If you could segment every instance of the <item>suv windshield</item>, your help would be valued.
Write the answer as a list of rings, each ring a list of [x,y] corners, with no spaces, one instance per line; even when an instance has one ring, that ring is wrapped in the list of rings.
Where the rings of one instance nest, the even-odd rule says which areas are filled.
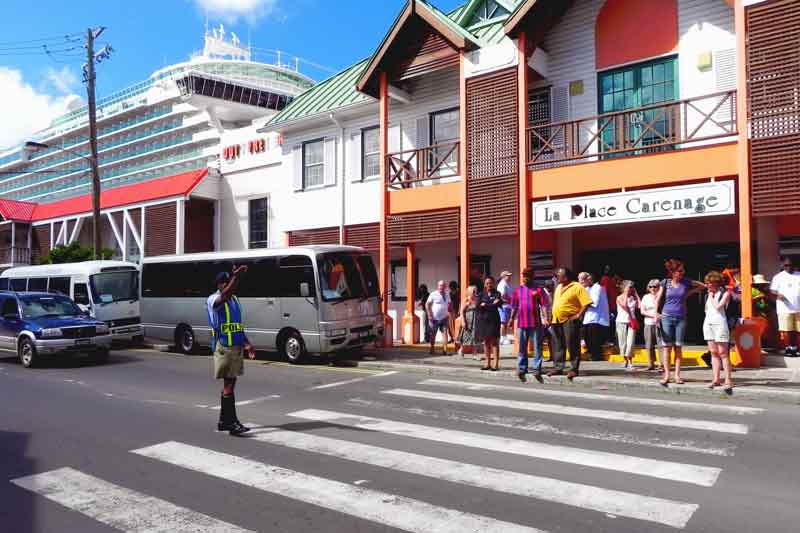
[[[34,319],[50,317],[71,316],[78,316],[81,312],[79,308],[67,297],[59,295],[33,295],[29,296],[19,296],[22,312],[22,317],[30,319]]]
[[[334,300],[359,299],[377,295],[374,288],[377,284],[377,278],[373,283],[374,267],[365,272],[364,266],[373,264],[369,256],[362,256],[355,254],[338,252],[320,255],[317,260],[320,286],[323,300],[329,301]]]
[[[133,301],[138,300],[138,272],[134,270],[125,270],[123,271],[104,272],[90,276],[90,280],[93,300],[95,304],[110,303],[118,301]]]

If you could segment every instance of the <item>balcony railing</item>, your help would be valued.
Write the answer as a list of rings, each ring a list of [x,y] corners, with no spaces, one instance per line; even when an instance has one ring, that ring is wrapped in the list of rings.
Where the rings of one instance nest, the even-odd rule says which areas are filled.
[[[450,181],[454,178],[460,176],[459,157],[459,142],[439,144],[422,148],[387,154],[387,174],[386,179],[387,187],[394,190],[412,188],[437,184],[443,181]]]
[[[26,247],[0,247],[0,264],[5,265],[15,265],[19,264],[28,265],[31,259],[30,249]]]
[[[736,91],[727,91],[693,98],[615,112],[578,120],[538,125],[528,128],[527,143],[528,164],[531,169],[660,152],[705,145],[726,138],[733,140],[738,133],[736,118]]]

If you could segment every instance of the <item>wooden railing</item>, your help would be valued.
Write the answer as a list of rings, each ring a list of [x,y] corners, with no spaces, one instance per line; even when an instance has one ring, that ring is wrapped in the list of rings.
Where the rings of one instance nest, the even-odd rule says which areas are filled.
[[[31,258],[30,249],[25,247],[0,247],[0,264],[8,265],[17,264],[21,264],[26,265],[30,264]]]
[[[733,140],[738,133],[736,118],[736,91],[727,91],[693,98],[626,110],[577,120],[539,125],[528,128],[527,142],[528,166],[534,168],[660,152],[703,145],[715,140],[727,138]]]
[[[387,154],[387,168],[386,185],[391,189],[404,189],[435,184],[441,179],[460,176],[459,159],[459,142],[453,142],[434,145],[407,151]]]

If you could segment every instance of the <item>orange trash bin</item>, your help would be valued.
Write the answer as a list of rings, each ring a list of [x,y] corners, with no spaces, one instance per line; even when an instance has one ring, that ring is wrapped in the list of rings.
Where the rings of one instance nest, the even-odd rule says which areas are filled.
[[[748,368],[760,368],[761,364],[761,337],[766,327],[765,319],[757,318],[752,319],[744,319],[735,329],[733,333],[734,340],[738,357],[734,356],[731,359],[734,366]]]

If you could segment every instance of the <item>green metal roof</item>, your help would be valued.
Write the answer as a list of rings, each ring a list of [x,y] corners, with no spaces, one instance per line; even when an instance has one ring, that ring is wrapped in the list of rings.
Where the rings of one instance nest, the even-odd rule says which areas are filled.
[[[365,59],[305,91],[299,95],[285,108],[268,122],[268,127],[331,111],[350,105],[374,100],[370,97],[356,90],[356,83],[362,74],[367,65],[368,60]]]
[[[370,97],[357,91],[356,84],[366,68],[370,58],[363,60],[307,90],[299,95],[283,110],[272,118],[266,125],[273,126],[329,112],[351,105],[375,100]],[[508,17],[500,17],[464,28],[456,22],[464,16],[466,11],[473,10],[480,0],[470,0],[446,14],[425,0],[416,0],[424,5],[436,16],[456,32],[482,47],[498,44],[505,36],[503,26]],[[503,0],[499,2],[514,12],[525,0]]]

